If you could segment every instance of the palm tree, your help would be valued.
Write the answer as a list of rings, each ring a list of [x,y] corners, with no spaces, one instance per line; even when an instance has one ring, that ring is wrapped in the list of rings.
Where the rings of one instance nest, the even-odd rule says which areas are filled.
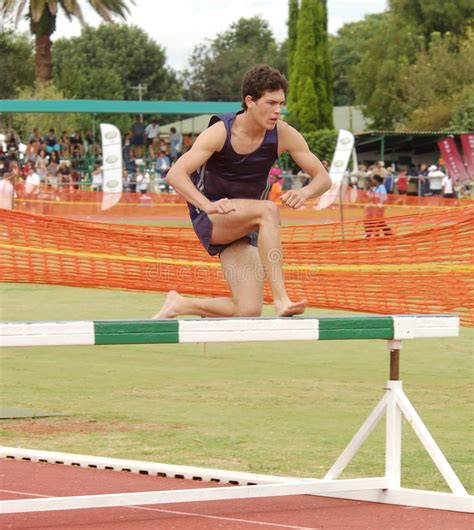
[[[67,18],[71,20],[75,17],[79,20],[82,26],[86,25],[78,0],[1,0],[1,7],[2,15],[7,16],[16,10],[16,22],[17,24],[27,7],[26,17],[30,20],[30,31],[35,37],[35,62],[36,80],[40,82],[49,82],[52,76],[51,57],[51,51],[52,43],[50,38],[56,28],[56,20],[59,6],[63,10]],[[86,0],[105,22],[112,22],[115,15],[125,20],[128,10],[127,1],[134,4],[134,0]]]

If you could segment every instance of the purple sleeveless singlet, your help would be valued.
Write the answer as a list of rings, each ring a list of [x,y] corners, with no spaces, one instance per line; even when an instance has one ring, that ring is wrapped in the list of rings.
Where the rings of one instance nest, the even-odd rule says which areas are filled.
[[[263,200],[267,198],[270,189],[269,176],[270,170],[278,156],[278,143],[277,128],[267,131],[261,144],[257,149],[248,154],[240,154],[234,151],[231,142],[231,131],[236,115],[244,111],[237,113],[227,113],[211,117],[209,126],[223,120],[226,130],[226,139],[223,147],[220,151],[213,154],[205,164],[191,175],[191,179],[197,189],[211,201],[216,201],[223,198],[235,199],[239,198],[246,199]],[[188,206],[193,227],[199,239],[210,255],[217,255],[230,245],[211,245],[212,224],[207,214],[188,202]],[[252,231],[246,237],[252,245],[256,246],[258,234]]]

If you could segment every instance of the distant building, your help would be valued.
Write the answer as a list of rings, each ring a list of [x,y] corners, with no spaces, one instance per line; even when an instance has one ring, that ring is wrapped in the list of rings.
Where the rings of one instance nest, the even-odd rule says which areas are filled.
[[[440,153],[438,147],[437,142],[449,135],[458,136],[462,131],[453,132],[443,131],[417,131],[405,132],[383,131],[367,131],[355,134],[355,144],[358,160],[361,163],[369,164],[379,160],[385,161],[386,165],[394,164],[398,167],[408,167],[412,165],[417,166],[422,163],[439,165]]]

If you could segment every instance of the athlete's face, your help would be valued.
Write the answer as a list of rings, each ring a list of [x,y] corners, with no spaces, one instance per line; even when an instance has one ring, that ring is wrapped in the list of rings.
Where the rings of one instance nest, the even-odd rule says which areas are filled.
[[[284,91],[282,89],[274,91],[266,91],[259,99],[255,100],[248,96],[246,101],[249,112],[258,124],[265,129],[270,130],[276,126],[277,121],[280,117],[285,100],[285,96]]]

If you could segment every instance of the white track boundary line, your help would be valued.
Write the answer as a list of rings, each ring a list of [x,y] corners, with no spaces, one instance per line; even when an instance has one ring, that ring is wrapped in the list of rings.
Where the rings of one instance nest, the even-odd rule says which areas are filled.
[[[54,464],[91,469],[98,469],[147,475],[168,478],[185,479],[195,481],[240,485],[273,484],[306,479],[293,476],[277,476],[225,470],[168,464],[85,455],[30,449],[0,446],[0,459],[37,462]],[[315,480],[308,477],[308,481]]]

